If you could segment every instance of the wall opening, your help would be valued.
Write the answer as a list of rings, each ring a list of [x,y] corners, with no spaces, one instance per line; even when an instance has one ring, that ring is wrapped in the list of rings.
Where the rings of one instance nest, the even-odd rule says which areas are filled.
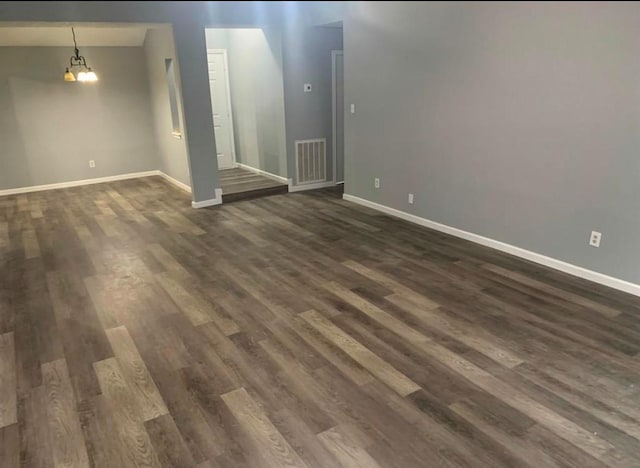
[[[166,74],[169,96],[172,125],[172,130],[174,134],[181,134],[181,130],[177,98],[177,90],[176,77],[174,65],[174,60],[170,58],[165,59]]]
[[[254,169],[275,176],[281,181],[287,179],[287,161],[284,104],[284,94],[281,32],[274,28],[210,28],[205,30],[208,56],[208,64],[218,163],[218,168],[228,168],[237,165],[246,170]]]

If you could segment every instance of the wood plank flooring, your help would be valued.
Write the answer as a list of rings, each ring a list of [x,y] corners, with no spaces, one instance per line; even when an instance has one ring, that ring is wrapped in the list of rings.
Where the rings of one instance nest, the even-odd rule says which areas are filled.
[[[273,196],[193,211],[185,194],[155,177],[0,198],[0,467],[503,467],[640,467],[640,299],[404,222],[346,202],[331,190]]]
[[[219,170],[223,201],[225,203],[253,198],[285,193],[288,193],[288,185],[262,175],[254,173],[242,168],[238,168]]]

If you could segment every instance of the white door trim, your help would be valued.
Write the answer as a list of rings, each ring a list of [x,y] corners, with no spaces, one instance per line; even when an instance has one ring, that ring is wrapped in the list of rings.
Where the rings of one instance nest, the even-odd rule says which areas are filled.
[[[231,96],[229,75],[228,58],[227,49],[207,49],[207,54],[211,53],[216,54],[222,54],[224,62],[224,69],[227,86],[227,97],[229,113],[229,117],[231,136],[231,150],[234,167],[237,163],[235,145],[234,125],[233,114],[231,103]],[[217,164],[217,157],[216,162]]]
[[[332,154],[333,182],[338,184],[337,177],[337,170],[336,166],[337,162],[337,144],[336,140],[337,126],[336,99],[337,95],[336,82],[336,57],[344,54],[343,50],[331,50],[332,86]]]

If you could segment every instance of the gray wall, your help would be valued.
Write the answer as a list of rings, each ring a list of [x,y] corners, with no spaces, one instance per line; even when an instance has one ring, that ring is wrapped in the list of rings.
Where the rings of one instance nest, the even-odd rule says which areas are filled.
[[[345,19],[345,101],[357,105],[357,115],[346,114],[346,193],[636,283],[640,283],[640,218],[637,211],[640,198],[640,128],[638,124],[640,69],[640,5],[596,3],[405,4],[353,3]],[[604,233],[600,249],[587,246],[591,229]],[[407,192],[415,193],[415,205],[407,205]],[[374,190],[373,178],[381,177],[381,189]]]
[[[283,40],[284,78],[287,147],[289,174],[291,174],[295,184],[295,140],[326,138],[327,144],[328,175],[332,174],[332,95],[331,50],[342,50],[342,30],[337,28],[313,27],[291,21],[285,25]],[[303,87],[305,83],[312,83],[312,92],[304,94]]]
[[[341,24],[348,10],[348,6],[349,2],[343,1],[306,1],[298,3],[302,14],[308,24],[313,25]]]
[[[173,133],[165,59],[173,59],[176,72],[179,68],[176,57],[172,32],[170,27],[148,29],[144,44],[149,80],[149,87],[153,112],[153,120],[158,151],[160,169],[166,174],[187,185],[191,185],[185,140],[176,138]],[[178,110],[181,128],[184,126],[184,116],[182,110],[182,101],[180,93],[180,87],[179,72],[177,78]]]
[[[282,70],[281,35],[276,29],[258,29],[206,29],[207,49],[227,49],[230,87],[237,161],[255,168],[286,177],[287,172],[285,133],[283,79]]]
[[[142,47],[84,48],[80,51],[99,76],[98,83],[63,82],[62,75],[73,49],[54,47],[0,47],[0,143],[0,189],[16,188],[109,176],[157,169],[155,140],[150,116],[151,112],[144,55]],[[89,168],[89,160],[95,160],[96,168]]]

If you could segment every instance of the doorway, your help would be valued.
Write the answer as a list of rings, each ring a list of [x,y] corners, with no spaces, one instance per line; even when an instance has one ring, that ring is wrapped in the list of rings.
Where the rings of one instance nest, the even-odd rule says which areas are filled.
[[[344,183],[344,72],[343,68],[344,62],[343,51],[334,50],[332,53],[332,105],[333,161],[333,180],[336,184],[340,184]]]
[[[235,140],[233,132],[233,121],[231,103],[231,95],[229,87],[229,81],[227,51],[224,49],[207,49],[207,55],[211,98],[218,165],[219,169],[228,169],[236,167],[235,144]]]
[[[286,192],[288,187],[284,109],[284,94],[281,35],[277,29],[249,28],[206,28],[205,35],[213,117],[220,182],[223,202],[244,198]]]

